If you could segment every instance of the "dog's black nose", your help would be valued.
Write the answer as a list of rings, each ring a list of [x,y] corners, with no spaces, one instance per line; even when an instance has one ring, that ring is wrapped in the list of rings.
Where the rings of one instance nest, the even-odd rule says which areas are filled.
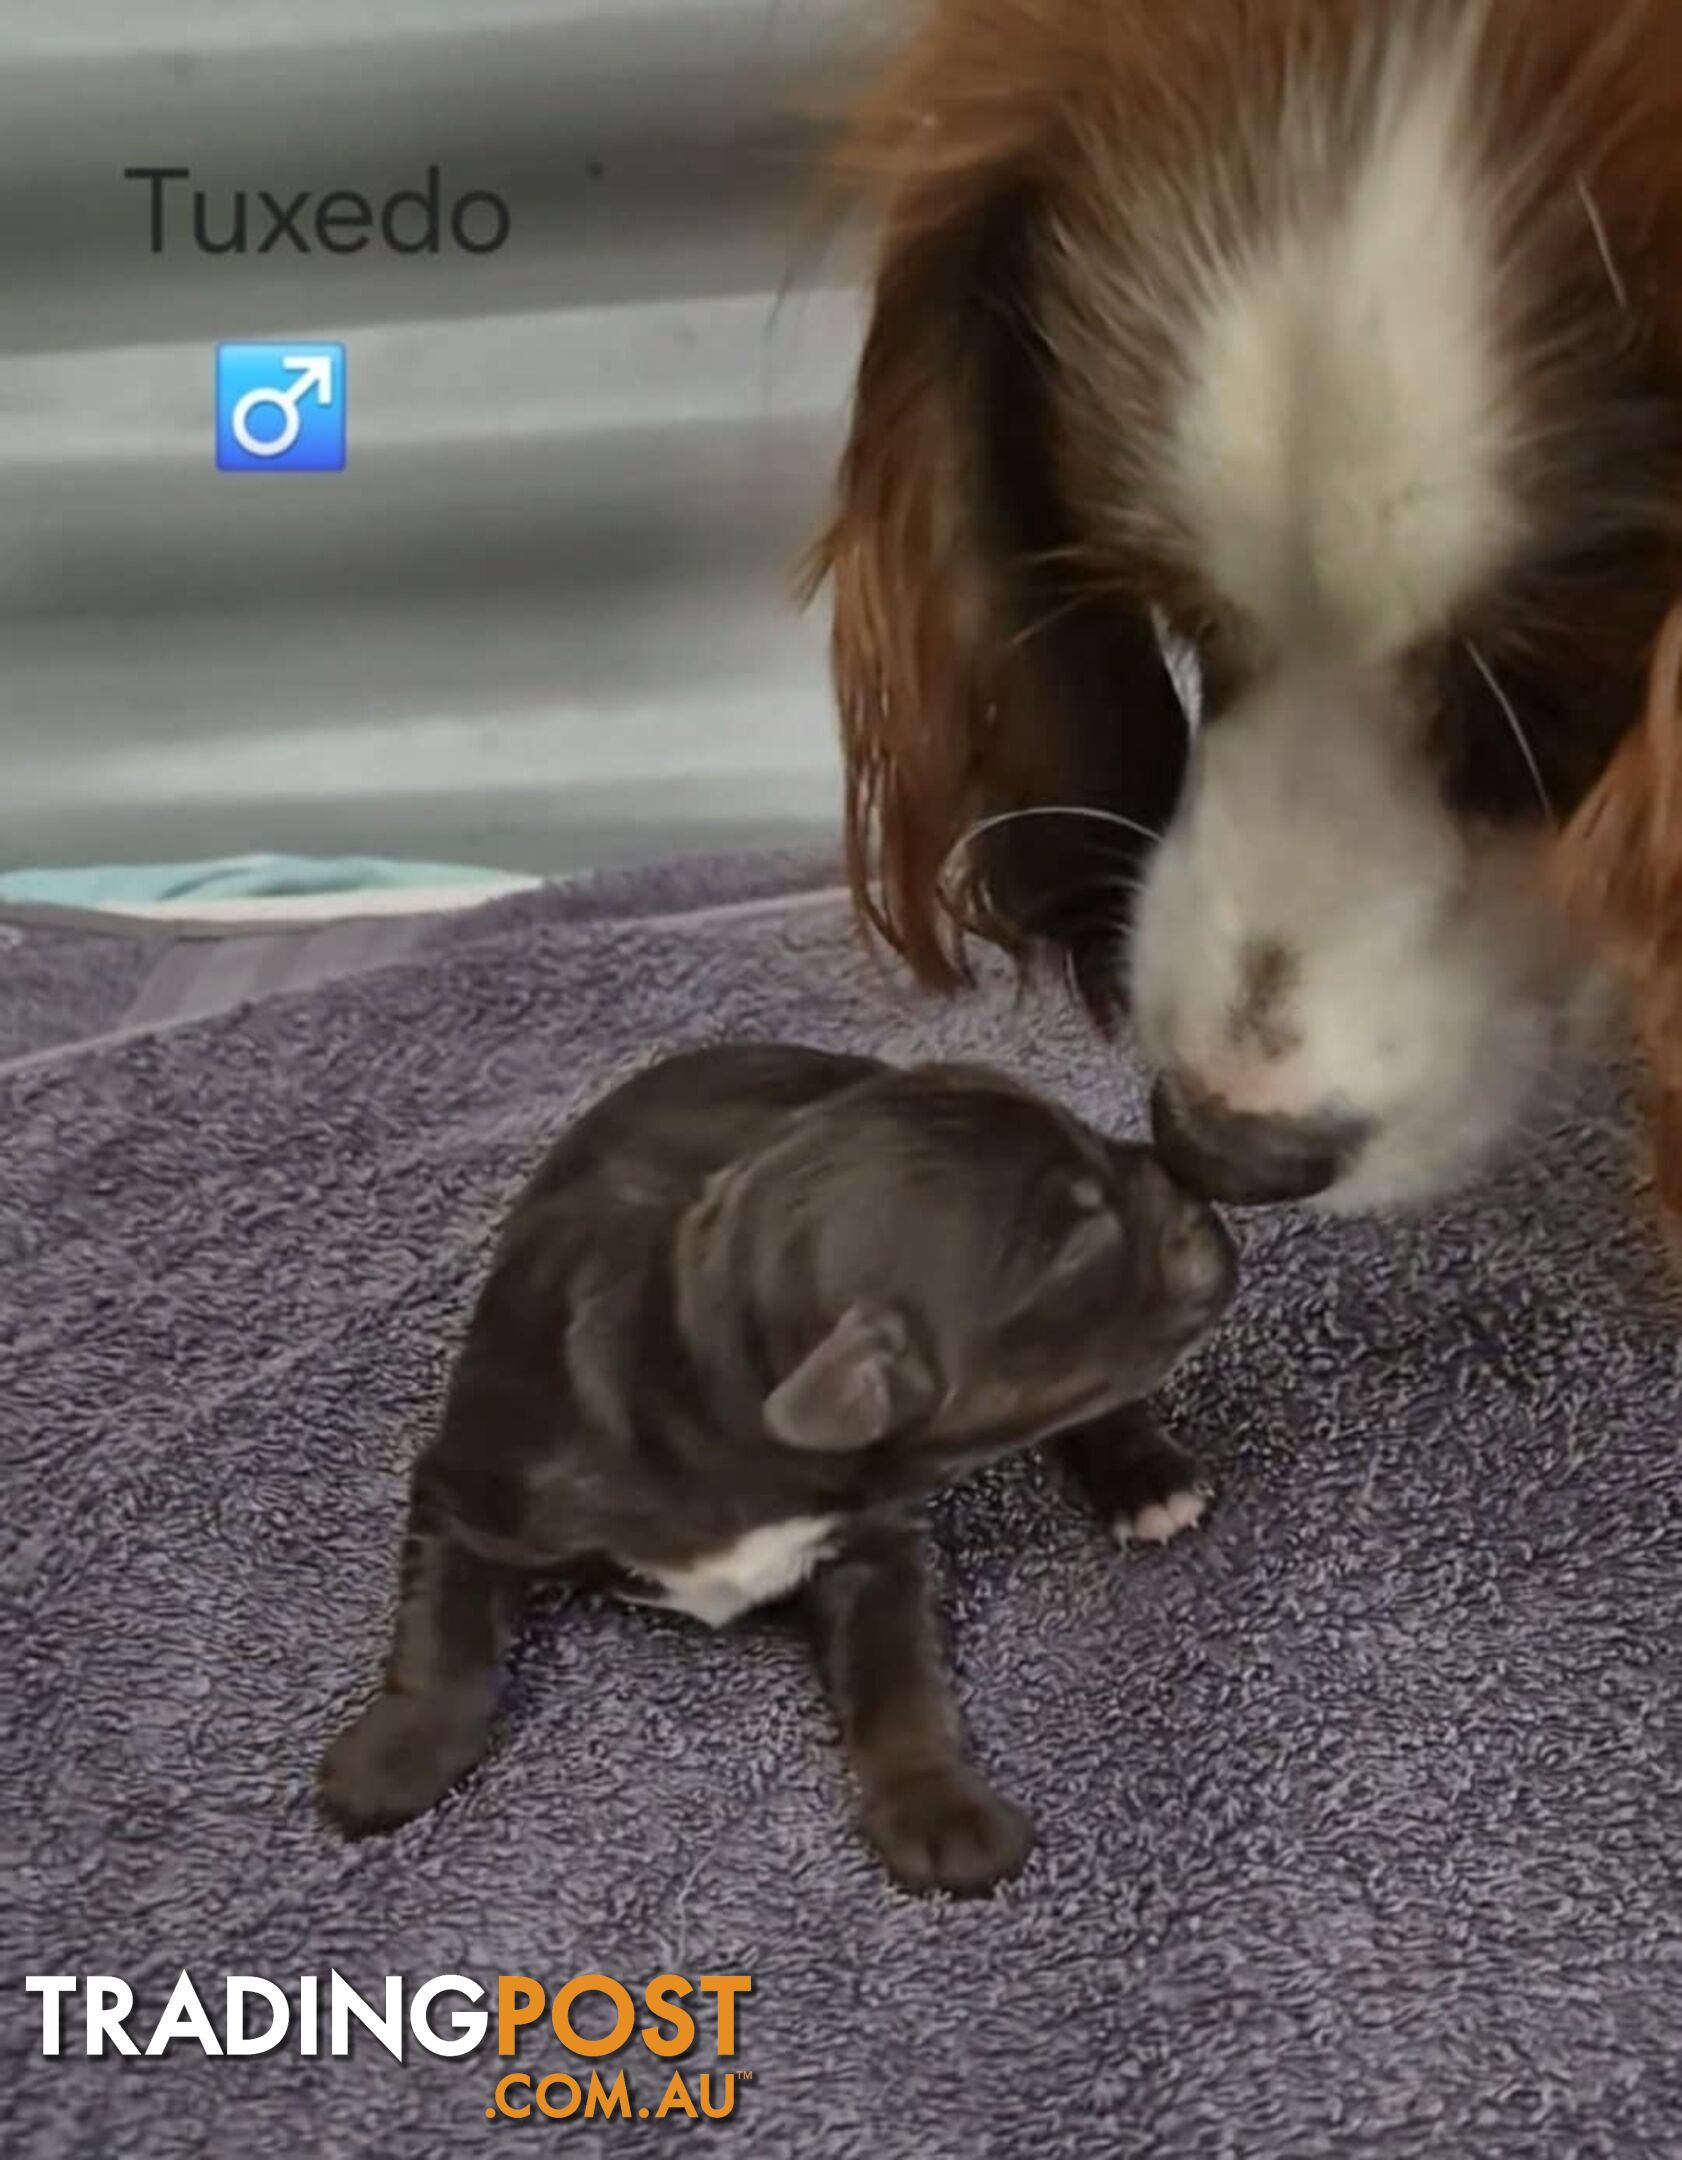
[[[1159,1159],[1178,1184],[1208,1199],[1237,1207],[1303,1200],[1327,1190],[1350,1164],[1367,1133],[1360,1121],[1332,1117],[1303,1119],[1235,1112],[1173,1077],[1159,1078],[1151,1096],[1153,1143]]]

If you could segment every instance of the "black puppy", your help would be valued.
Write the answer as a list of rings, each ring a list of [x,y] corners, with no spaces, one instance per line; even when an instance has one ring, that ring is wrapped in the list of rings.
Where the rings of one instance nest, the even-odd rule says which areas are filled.
[[[803,1589],[815,1620],[868,1836],[900,1882],[977,1892],[1018,1869],[1032,1843],[1029,1823],[971,1770],[939,1647],[909,1504],[961,1470],[1054,1436],[1069,1469],[1118,1533],[1162,1537],[1196,1518],[1208,1494],[1190,1460],[1154,1433],[1141,1402],[1219,1315],[1235,1284],[1234,1248],[1210,1209],[1178,1192],[1145,1148],[1114,1144],[995,1073],[961,1065],[909,1069],[789,1047],[728,1047],[675,1056],[620,1087],[580,1120],[548,1155],[512,1211],[450,1384],[441,1428],[415,1469],[393,1642],[380,1694],[327,1752],[320,1783],[325,1806],[349,1830],[388,1828],[432,1806],[485,1751],[510,1634],[532,1574],[550,1571],[718,1623]]]

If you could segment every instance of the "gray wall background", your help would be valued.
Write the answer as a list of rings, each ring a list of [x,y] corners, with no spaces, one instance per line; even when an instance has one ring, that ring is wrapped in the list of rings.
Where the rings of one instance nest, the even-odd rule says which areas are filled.
[[[832,830],[838,785],[819,616],[800,621],[787,601],[790,564],[821,512],[856,346],[860,312],[844,255],[816,255],[805,233],[814,153],[883,24],[869,0],[0,0],[0,866],[171,859],[261,848],[396,853],[541,870]],[[495,256],[202,256],[182,236],[150,253],[146,187],[121,179],[125,165],[186,165],[224,207],[230,191],[355,188],[377,200],[418,183],[435,162],[447,194],[490,187],[509,202],[514,233]],[[223,475],[212,468],[212,370],[218,339],[343,338],[349,379],[349,470],[323,476]]]

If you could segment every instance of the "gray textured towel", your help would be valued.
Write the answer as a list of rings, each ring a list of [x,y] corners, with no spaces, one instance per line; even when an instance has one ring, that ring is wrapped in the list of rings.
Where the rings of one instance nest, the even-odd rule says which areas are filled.
[[[316,1821],[308,1787],[322,1742],[374,1677],[392,1586],[405,1471],[504,1205],[542,1145],[586,1099],[660,1049],[730,1034],[1008,1061],[1104,1123],[1135,1125],[1139,1095],[1121,1061],[1054,1006],[914,1002],[857,954],[837,902],[751,872],[522,899],[437,929],[403,960],[207,1018],[96,1042],[0,1077],[0,1400],[9,1473],[1,1662],[20,1713],[8,1733],[7,2153],[427,2156],[493,2144],[494,2052],[394,2061],[364,2034],[350,2057],[47,2059],[18,1972],[123,1975],[143,2042],[184,1966],[216,2016],[224,1974],[343,1974],[372,1996],[380,1975],[751,1973],[738,2064],[755,2072],[707,2149],[797,2160],[883,2155],[1568,2156],[1682,2154],[1682,1351],[1652,1263],[1623,1217],[1616,1103],[1557,1118],[1526,1162],[1452,1208],[1413,1222],[1330,1226],[1288,1213],[1245,1223],[1247,1286],[1229,1327],[1174,1387],[1171,1422],[1223,1481],[1208,1528],[1162,1553],[1119,1556],[1035,1466],[1001,1468],[936,1508],[963,1691],[982,1759],[1038,1819],[1041,1846],[1020,1883],[972,1908],[893,1893],[847,1824],[840,1763],[803,1649],[777,1617],[726,1633],[587,1601],[551,1600],[528,1627],[495,1757],[435,1814],[389,1840],[346,1849]],[[564,2151],[664,2151],[678,2125],[542,2125]]]

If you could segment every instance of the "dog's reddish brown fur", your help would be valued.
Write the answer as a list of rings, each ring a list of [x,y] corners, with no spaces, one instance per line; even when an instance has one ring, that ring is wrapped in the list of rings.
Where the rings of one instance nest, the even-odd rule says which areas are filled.
[[[1650,1110],[1658,1201],[1668,1223],[1682,1227],[1682,609],[1680,604],[1668,620],[1653,666],[1647,708],[1563,837],[1556,858],[1567,901],[1601,936],[1633,984],[1637,1019],[1650,1070]]]
[[[1065,720],[1029,665],[1038,623],[1001,621],[985,522],[973,499],[964,393],[973,359],[951,301],[995,202],[1021,188],[1054,205],[1092,205],[1122,164],[1170,172],[1292,71],[1421,12],[1454,22],[1468,13],[1461,0],[931,0],[854,125],[839,170],[877,220],[876,298],[835,514],[812,568],[834,586],[833,660],[845,746],[849,864],[860,911],[928,983],[962,981],[966,922],[1008,939],[1008,926],[987,920],[986,893],[948,875],[954,848],[978,812],[1057,796],[1075,774]],[[1627,720],[1609,763],[1584,734],[1585,783],[1552,853],[1559,891],[1631,976],[1653,1073],[1661,1189],[1682,1213],[1682,492],[1671,516],[1647,517],[1640,536],[1600,550],[1592,571],[1502,626],[1511,654],[1564,700]],[[1590,185],[1622,280],[1647,382],[1682,421],[1682,0],[1496,0],[1483,45],[1488,100],[1511,137],[1513,183],[1507,207],[1517,235],[1569,174]],[[1123,603],[1147,601],[1195,623],[1200,597],[1172,563],[1132,563],[1119,554],[1077,568]],[[1560,255],[1555,297],[1562,310],[1603,271],[1580,233]],[[1139,651],[1129,698],[1161,697],[1160,671]]]

